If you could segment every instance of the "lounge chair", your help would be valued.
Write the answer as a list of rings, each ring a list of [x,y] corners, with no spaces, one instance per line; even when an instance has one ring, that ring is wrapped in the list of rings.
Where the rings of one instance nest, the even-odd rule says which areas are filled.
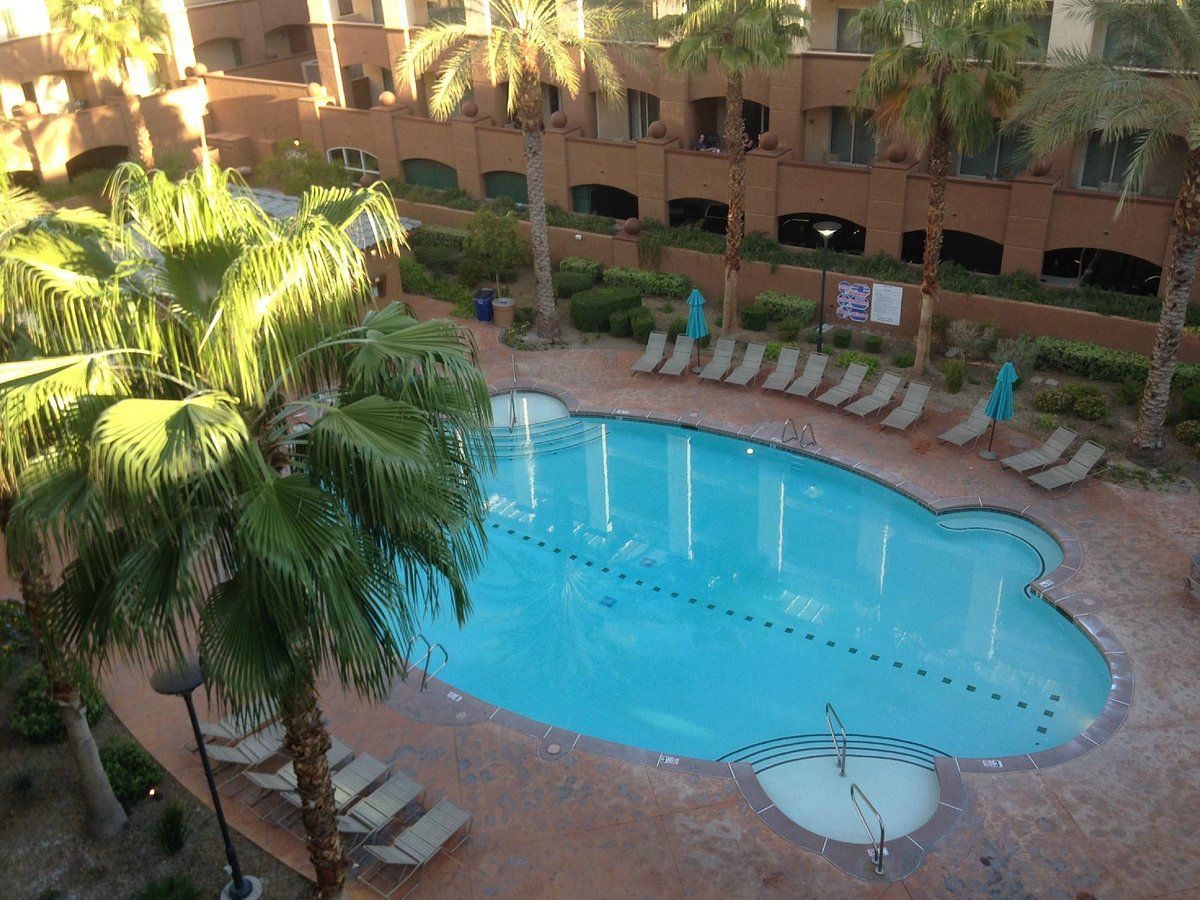
[[[736,344],[732,338],[718,338],[712,358],[699,374],[699,379],[718,381],[722,380],[731,367],[733,354]]]
[[[881,422],[881,427],[887,427],[905,430],[923,414],[925,405],[931,388],[928,383],[910,381],[904,397],[900,405],[891,411]]]
[[[260,764],[281,751],[284,734],[283,725],[275,724],[243,739],[235,745],[230,746],[209,744],[206,742],[205,748],[208,756],[214,761],[247,768]]]
[[[344,768],[333,774],[331,779],[334,791],[335,806],[340,811],[351,803],[382,775],[387,772],[387,766],[369,754],[364,754],[357,757]],[[297,792],[283,792],[283,798],[298,808],[301,804],[301,798]]]
[[[411,870],[386,892],[373,888],[384,897],[389,897],[419,872],[421,868],[441,850],[452,852],[469,837],[472,815],[448,799],[443,799],[411,826],[403,831],[390,845],[367,845],[364,850],[376,858],[378,867],[372,865],[372,875],[386,865],[402,866]],[[465,828],[465,834],[452,846],[448,846],[450,840]],[[360,882],[370,884],[368,873],[364,872],[364,877],[360,877]]]
[[[214,722],[199,722],[199,731],[204,737],[229,743],[235,743],[259,730],[274,720],[274,714],[256,716],[244,714],[229,714]]]
[[[1058,461],[1077,436],[1075,432],[1065,427],[1058,427],[1042,446],[1002,459],[1001,465],[1022,473],[1047,466]]]
[[[296,791],[296,779],[294,771],[294,763],[290,761],[275,772],[245,772],[247,779],[256,786],[268,791]],[[327,763],[332,768],[337,767],[353,754],[353,750],[333,736],[330,749],[326,754]]]
[[[887,371],[882,377],[872,393],[857,400],[845,408],[846,412],[863,417],[876,413],[891,402],[902,381],[901,375]]]
[[[799,359],[800,349],[791,347],[786,347],[781,349],[775,368],[762,385],[763,390],[774,390],[781,391],[785,390],[794,378]]]
[[[725,383],[743,386],[749,386],[761,371],[764,354],[766,348],[764,344],[751,342],[747,346],[742,362],[724,379]]]
[[[802,373],[790,386],[786,388],[785,393],[792,396],[807,397],[820,385],[827,365],[829,361],[829,355],[814,352],[809,355]]]
[[[355,803],[338,820],[338,829],[344,833],[360,835],[360,843],[378,832],[399,815],[411,803],[423,795],[425,787],[403,773],[396,773],[365,797]]]
[[[973,443],[985,432],[991,423],[990,419],[986,414],[987,398],[981,398],[967,418],[939,436],[939,441],[945,443],[952,443],[961,447],[969,442]]]
[[[816,398],[817,402],[836,407],[857,393],[868,372],[867,366],[860,363],[853,363],[847,369],[839,383]]]
[[[667,336],[665,332],[653,331],[649,336],[645,352],[640,359],[635,362],[631,368],[631,375],[640,372],[653,372],[658,365],[662,362],[665,352]]]
[[[1033,475],[1028,479],[1034,484],[1044,488],[1051,492],[1060,487],[1070,488],[1086,479],[1105,454],[1105,448],[1089,440],[1080,447],[1068,462]]]
[[[695,343],[694,339],[683,334],[679,334],[676,339],[672,355],[659,370],[659,374],[679,377],[692,362]]]

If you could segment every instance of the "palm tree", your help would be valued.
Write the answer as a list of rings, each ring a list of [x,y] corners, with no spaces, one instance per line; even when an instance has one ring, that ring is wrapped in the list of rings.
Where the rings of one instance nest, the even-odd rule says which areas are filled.
[[[637,33],[642,17],[637,7],[598,5],[582,10],[582,19],[554,0],[492,0],[490,21],[486,35],[471,34],[463,24],[439,23],[423,28],[397,62],[396,80],[411,83],[430,70],[438,73],[429,105],[432,117],[443,120],[451,116],[470,88],[476,67],[486,69],[492,84],[508,82],[507,112],[519,124],[523,137],[537,302],[536,331],[545,339],[557,338],[560,329],[553,292],[545,193],[542,143],[543,119],[541,75],[544,71],[572,97],[579,93],[585,67],[603,102],[620,106],[626,102],[622,79],[610,54],[616,52],[628,53],[628,39]]]
[[[714,61],[726,77],[723,141],[731,165],[727,224],[721,333],[727,334],[737,326],[737,282],[740,270],[744,224],[746,132],[743,113],[745,76],[753,72],[783,68],[796,40],[808,34],[804,25],[809,15],[800,5],[784,0],[702,0],[681,14],[663,17],[659,22],[660,35],[671,44],[664,53],[667,67],[682,72],[703,72]]]
[[[479,477],[489,458],[490,404],[470,339],[448,320],[417,321],[398,303],[359,318],[371,295],[363,255],[347,233],[360,222],[384,250],[397,251],[404,235],[386,189],[312,188],[293,217],[273,222],[253,200],[230,189],[237,176],[203,167],[176,183],[128,163],[118,169],[112,189],[115,226],[79,236],[29,239],[27,256],[41,265],[4,262],[0,283],[9,302],[53,348],[37,377],[0,367],[0,422],[6,439],[0,439],[0,461],[20,479],[14,521],[70,558],[52,605],[69,645],[99,664],[116,648],[156,668],[198,651],[212,696],[236,712],[279,712],[294,765],[318,898],[342,896],[347,865],[326,758],[331,739],[322,724],[318,680],[329,674],[364,698],[381,698],[402,670],[402,657],[414,620],[448,600],[460,621],[469,609],[467,582],[483,558],[485,501]]]
[[[7,467],[0,467],[0,531],[4,531],[8,564],[20,587],[23,606],[37,644],[38,658],[63,723],[69,751],[77,766],[84,803],[87,829],[95,837],[109,837],[120,831],[127,822],[127,815],[117,799],[103,767],[84,708],[80,688],[80,673],[74,660],[63,654],[47,606],[53,585],[46,564],[45,548],[38,536],[10,526],[10,516],[18,487]],[[40,196],[12,185],[6,173],[0,173],[0,250],[9,253],[9,243],[22,243],[22,237],[35,232],[53,233],[82,224],[102,222],[102,218],[79,211],[54,212]],[[37,361],[18,362],[36,353],[19,321],[0,312],[0,359],[10,368],[28,375],[40,367]],[[0,446],[7,440],[0,436]]]
[[[856,110],[873,110],[877,133],[888,139],[907,142],[926,163],[930,179],[921,286],[921,303],[914,366],[918,375],[928,368],[931,345],[932,320],[938,296],[938,271],[941,259],[947,183],[952,158],[957,151],[967,155],[981,151],[996,137],[997,120],[1003,119],[1020,94],[1022,82],[1019,64],[1038,43],[1025,18],[1044,8],[1043,0],[881,0],[854,17],[863,40],[879,47],[860,78],[855,97]]]
[[[1161,450],[1172,381],[1200,251],[1200,2],[1078,0],[1072,14],[1085,20],[1107,23],[1110,33],[1122,36],[1106,60],[1078,51],[1058,51],[1021,104],[1015,117],[1029,126],[1030,152],[1043,157],[1096,132],[1104,143],[1125,142],[1134,146],[1123,176],[1123,196],[1139,192],[1148,175],[1178,141],[1187,149],[1182,181],[1173,206],[1171,250],[1162,307],[1133,442],[1134,449],[1142,454]],[[1159,73],[1132,70],[1129,66],[1145,67],[1148,59]]]
[[[152,71],[157,65],[155,53],[165,47],[169,36],[167,22],[155,0],[49,0],[48,7],[52,21],[66,32],[63,48],[67,57],[109,79],[120,89],[125,98],[136,135],[136,157],[147,169],[155,166],[153,142],[140,105],[140,98],[131,84],[130,61],[137,61]]]

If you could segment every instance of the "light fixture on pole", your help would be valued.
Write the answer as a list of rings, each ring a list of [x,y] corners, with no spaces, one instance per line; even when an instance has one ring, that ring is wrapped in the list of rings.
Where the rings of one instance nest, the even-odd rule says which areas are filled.
[[[224,887],[221,896],[222,900],[251,900],[262,895],[261,883],[255,877],[243,875],[224,815],[222,806],[196,713],[192,693],[205,681],[198,659],[189,659],[178,664],[160,669],[151,678],[151,685],[157,693],[182,697],[185,702],[217,818],[232,881]]]
[[[826,285],[828,265],[828,250],[830,238],[842,228],[841,223],[829,219],[815,223],[814,229],[822,238],[823,242],[822,263],[822,272],[820,298],[818,311],[817,353],[823,352],[823,343],[826,295]]]

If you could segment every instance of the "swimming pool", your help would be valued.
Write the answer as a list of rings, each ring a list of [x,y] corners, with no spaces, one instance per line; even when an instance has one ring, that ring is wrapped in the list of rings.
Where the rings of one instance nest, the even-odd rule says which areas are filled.
[[[825,702],[833,703],[850,733],[913,742],[949,755],[976,757],[1031,753],[1064,743],[1088,727],[1103,707],[1109,688],[1109,669],[1086,635],[1025,587],[1063,559],[1057,543],[1035,524],[1014,516],[979,510],[934,515],[913,501],[863,476],[794,453],[693,430],[626,420],[574,417],[496,430],[498,468],[490,480],[489,559],[472,586],[473,614],[461,630],[448,616],[427,624],[424,634],[446,646],[451,662],[441,676],[456,688],[541,722],[638,748],[714,760],[754,745],[825,731]]]

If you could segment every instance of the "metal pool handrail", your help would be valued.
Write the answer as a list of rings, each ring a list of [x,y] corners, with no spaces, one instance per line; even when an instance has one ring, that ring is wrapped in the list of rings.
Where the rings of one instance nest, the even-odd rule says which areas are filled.
[[[845,772],[847,748],[847,735],[841,720],[831,703],[827,703],[825,707],[825,716],[830,736],[834,746],[841,778],[845,776]],[[840,745],[834,727],[834,721],[841,736]]]
[[[510,433],[515,429],[517,422],[517,417],[515,405],[515,399],[516,387],[518,379],[517,372],[517,367],[515,359],[515,353],[511,353],[510,358],[512,369],[512,373],[513,389],[509,392],[510,402],[510,412],[509,429]]]
[[[805,423],[799,438],[801,447],[816,446],[818,442],[815,436],[815,431],[810,423]],[[808,439],[806,444],[804,437],[807,433]]]
[[[785,420],[781,433],[780,440],[784,444],[794,441],[798,441],[801,447],[816,446],[817,442],[812,424],[807,422],[798,432],[794,419],[790,418]],[[789,426],[791,430],[791,437],[787,436]]]
[[[875,875],[884,875],[885,830],[884,823],[879,813],[867,796],[857,784],[852,784],[850,790],[850,797],[869,837],[872,847],[870,854],[871,858],[875,865]],[[873,815],[878,825],[878,840],[872,830],[861,807],[860,799],[868,808]]]
[[[420,691],[424,692],[431,677],[435,677],[448,663],[448,650],[439,642],[432,645],[423,634],[419,633],[410,638],[404,654],[405,662],[404,674],[406,675],[418,665],[423,665],[423,673]],[[411,660],[411,650],[417,641],[424,643],[426,650],[421,659],[415,662]],[[434,671],[430,672],[431,662],[434,652],[440,650],[443,656],[442,662]]]

